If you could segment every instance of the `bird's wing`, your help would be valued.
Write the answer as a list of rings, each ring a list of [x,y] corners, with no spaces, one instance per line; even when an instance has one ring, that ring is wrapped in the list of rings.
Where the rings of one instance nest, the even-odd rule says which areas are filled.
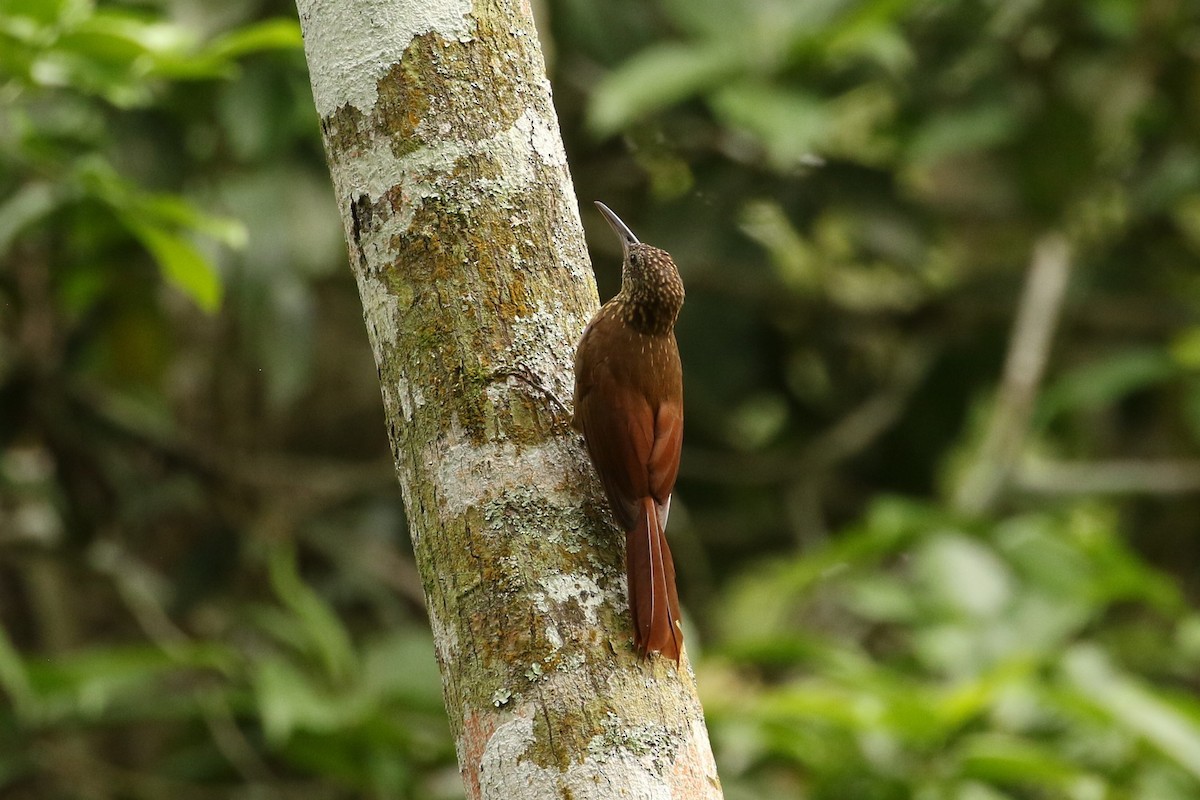
[[[655,418],[649,403],[641,393],[632,390],[617,381],[605,360],[594,366],[589,375],[577,377],[575,418],[577,426],[583,432],[592,461],[596,468],[615,516],[624,531],[632,530],[640,510],[642,499],[650,495],[648,466],[655,441]]]
[[[683,430],[683,417],[680,403],[673,401],[661,404],[655,416],[654,441],[648,460],[648,489],[659,506],[661,522],[665,528],[667,510],[678,472],[681,450]]]

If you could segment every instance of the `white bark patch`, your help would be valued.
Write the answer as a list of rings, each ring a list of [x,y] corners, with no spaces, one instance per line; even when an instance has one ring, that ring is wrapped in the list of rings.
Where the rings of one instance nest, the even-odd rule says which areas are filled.
[[[509,442],[493,442],[480,445],[469,440],[461,429],[452,426],[445,439],[434,446],[431,461],[437,465],[439,497],[445,519],[458,517],[472,507],[481,507],[495,497],[515,487],[531,492],[553,505],[566,507],[575,504],[575,496],[561,489],[561,480],[573,467],[564,448],[557,442],[528,446],[518,446]]]
[[[631,755],[638,758],[657,775],[666,775],[677,752],[676,741],[670,730],[661,724],[651,723],[632,724],[609,712],[603,725],[604,733],[593,737],[589,742],[587,748],[590,757],[602,761],[612,757],[620,759]]]
[[[426,401],[425,397],[419,386],[414,385],[402,375],[398,380],[394,397],[399,402],[405,421],[410,422],[415,411],[425,405]]]
[[[387,137],[379,137],[373,140],[370,147],[354,152],[352,158],[346,160],[343,171],[338,177],[345,189],[344,195],[351,200],[365,194],[372,202],[376,202],[399,183],[405,186],[405,194],[417,198],[437,195],[432,181],[436,176],[453,174],[457,162],[470,152],[466,144],[454,139],[440,140],[437,144],[420,148],[398,156],[394,153],[393,143]],[[411,208],[399,231],[406,231],[411,218]]]
[[[599,627],[599,608],[604,602],[615,602],[614,596],[603,591],[592,577],[585,574],[552,573],[539,580],[540,590],[532,591],[531,598],[534,606],[545,623],[544,633],[552,651],[545,657],[548,662],[563,648],[564,641],[560,632],[560,620],[564,619],[562,611],[574,602],[582,611],[585,629]],[[557,663],[558,671],[569,671],[581,666],[584,660],[582,653],[575,653]],[[569,624],[573,629],[576,624],[573,620]]]
[[[513,194],[532,184],[538,177],[535,168],[538,162],[548,167],[563,167],[566,163],[565,152],[557,132],[532,109],[528,109],[506,130],[496,136],[476,143],[482,147],[472,148],[477,152],[489,155],[501,165],[500,177],[492,179],[480,179],[479,184],[481,188],[501,197]]]
[[[566,157],[559,131],[556,125],[552,125],[550,121],[536,114],[531,110],[527,110],[517,122],[523,128],[528,127],[533,147],[545,164],[553,166],[566,166]]]
[[[599,623],[598,610],[608,596],[591,577],[581,574],[553,573],[541,579],[540,584],[543,591],[534,594],[533,599],[536,608],[541,612],[548,615],[573,600],[578,603],[583,613],[585,622],[595,628]]]
[[[564,643],[562,638],[558,631],[557,626],[552,623],[545,628],[545,633],[553,651],[557,651],[561,649]]]
[[[578,332],[587,322],[564,316],[561,311],[539,307],[534,313],[513,319],[510,332],[512,343],[506,350],[506,362],[510,367],[520,365],[544,380],[549,379],[554,383],[544,388],[554,392],[556,399],[565,407],[570,408],[573,387],[570,382],[571,370],[570,358],[575,348]]]
[[[364,307],[364,318],[367,324],[368,336],[377,365],[384,363],[384,353],[396,343],[399,334],[398,315],[401,310],[399,299],[388,291],[386,286],[380,281],[371,279],[360,271],[355,270],[359,285],[360,296]]]
[[[396,392],[395,396],[401,407],[402,413],[405,421],[411,421],[414,409],[414,405],[409,383],[407,379],[401,377],[397,383]]]
[[[482,757],[479,772],[482,799],[487,800],[510,800],[516,796],[527,800],[561,800],[563,796],[609,800],[636,798],[640,800],[671,800],[671,789],[665,774],[659,774],[646,756],[639,756],[626,750],[601,748],[563,771],[538,766],[527,754],[534,742],[533,720],[519,716],[498,727],[489,740]]]
[[[428,612],[437,657],[440,664],[452,664],[458,656],[459,645],[456,626],[445,624],[437,611],[431,607]]]
[[[320,117],[326,117],[345,104],[351,104],[369,117],[377,100],[377,83],[399,62],[414,37],[434,32],[447,39],[466,40],[471,30],[472,0],[327,0],[298,0],[297,4],[304,33],[307,59],[311,70],[315,104]]]

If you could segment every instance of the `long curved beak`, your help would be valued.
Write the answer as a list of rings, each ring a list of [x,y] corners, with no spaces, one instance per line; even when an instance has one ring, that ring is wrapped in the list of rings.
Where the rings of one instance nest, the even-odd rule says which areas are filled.
[[[611,226],[622,242],[623,251],[627,256],[630,245],[638,244],[639,240],[627,225],[610,209],[603,203],[599,201],[595,201],[596,206]]]

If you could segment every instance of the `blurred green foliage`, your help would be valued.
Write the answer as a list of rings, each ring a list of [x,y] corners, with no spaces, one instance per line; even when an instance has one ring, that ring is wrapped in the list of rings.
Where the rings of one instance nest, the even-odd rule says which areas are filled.
[[[727,797],[1168,800],[1200,797],[1200,579],[1200,55],[1200,7],[1183,0],[1038,1],[792,0],[546,0],[537,12],[580,199],[601,198],[681,264],[690,295],[678,331],[687,374],[688,436],[671,530],[695,659]],[[378,388],[330,194],[292,5],[280,0],[0,0],[0,694],[0,794],[6,797],[456,797],[462,795],[382,423]],[[1074,252],[1070,289],[1016,458],[995,501],[968,515],[959,500],[965,477],[983,458],[1016,306],[1035,242],[1052,232],[1066,235]],[[618,252],[600,220],[585,213],[603,296],[616,291]]]
[[[1168,576],[1147,567],[1122,539],[1113,509],[1093,502],[1018,514],[996,521],[966,520],[929,505],[891,498],[875,501],[864,520],[823,551],[803,560],[787,560],[738,579],[719,618],[721,653],[706,662],[700,677],[719,752],[730,754],[721,766],[730,797],[801,796],[817,798],[1195,797],[1200,790],[1200,702],[1186,689],[1200,666],[1200,618]],[[757,680],[743,680],[748,665],[757,667]]]

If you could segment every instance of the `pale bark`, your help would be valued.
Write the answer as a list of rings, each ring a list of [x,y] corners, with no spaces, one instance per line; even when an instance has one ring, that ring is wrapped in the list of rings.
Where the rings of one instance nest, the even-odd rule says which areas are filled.
[[[613,529],[584,451],[556,400],[569,403],[573,345],[598,304],[578,212],[528,4],[479,0],[297,0],[325,146],[380,378],[393,450],[442,670],[444,692],[468,795],[473,798],[719,798],[721,794],[690,666],[635,657],[626,607],[620,534]]]

